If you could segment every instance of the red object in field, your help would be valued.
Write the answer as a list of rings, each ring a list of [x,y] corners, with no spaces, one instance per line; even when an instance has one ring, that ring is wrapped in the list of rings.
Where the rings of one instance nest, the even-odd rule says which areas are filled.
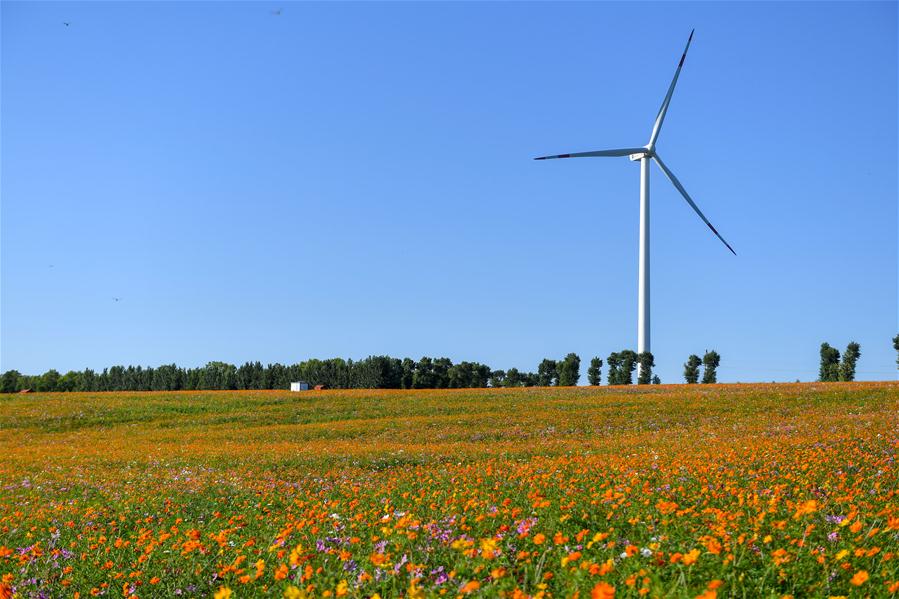
[[[314,386],[314,390],[318,391],[326,389],[326,385],[320,384]]]
[[[31,393],[33,392],[32,389],[23,389],[19,391],[18,392],[18,393],[23,394],[27,393]]]

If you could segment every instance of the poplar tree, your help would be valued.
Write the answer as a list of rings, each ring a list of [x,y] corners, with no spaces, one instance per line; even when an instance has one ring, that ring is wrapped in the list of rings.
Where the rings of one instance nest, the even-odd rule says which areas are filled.
[[[537,378],[537,386],[551,386],[558,383],[558,376],[557,363],[555,360],[545,359],[538,365]]]
[[[598,357],[595,357],[591,359],[590,365],[587,371],[588,381],[591,386],[597,386],[601,384],[601,370],[603,363],[602,359]]]
[[[654,366],[654,355],[650,352],[643,352],[637,355],[637,362],[639,365],[639,373],[637,383],[640,384],[650,384],[652,379],[652,369]]]
[[[620,354],[621,362],[621,366],[619,370],[620,378],[620,384],[629,385],[633,384],[633,379],[632,374],[636,368],[638,355],[633,350],[623,350]]]
[[[607,361],[608,371],[607,375],[608,381],[608,385],[616,385],[621,384],[620,380],[621,378],[620,374],[621,360],[619,352],[613,352],[608,356]]]
[[[826,342],[821,344],[820,351],[819,382],[831,382],[839,380],[839,370],[840,354],[838,350],[832,347]]]
[[[720,363],[720,355],[714,350],[705,352],[703,359],[703,364],[704,368],[702,380],[702,384],[712,384],[717,382],[717,375],[716,370]]]
[[[558,386],[576,386],[579,379],[580,357],[574,353],[569,353],[558,365]]]
[[[687,362],[684,365],[684,376],[686,384],[694,384],[698,383],[700,371],[700,365],[702,364],[702,360],[695,354],[691,354],[688,358]]]
[[[856,365],[861,353],[859,344],[855,342],[850,342],[843,354],[841,363],[839,367],[839,381],[853,381],[855,378]]]

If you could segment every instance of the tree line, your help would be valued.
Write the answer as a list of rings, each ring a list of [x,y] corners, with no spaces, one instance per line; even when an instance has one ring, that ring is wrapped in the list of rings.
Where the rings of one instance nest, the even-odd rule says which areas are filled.
[[[517,369],[495,370],[485,364],[463,361],[455,364],[448,358],[423,357],[418,360],[385,356],[372,356],[359,360],[336,358],[323,360],[313,359],[290,365],[247,362],[240,366],[214,360],[199,368],[184,368],[173,364],[151,367],[117,365],[98,371],[88,368],[82,371],[70,371],[64,374],[52,369],[40,375],[26,375],[14,370],[5,371],[0,378],[0,393],[12,393],[24,390],[44,392],[146,391],[287,389],[292,381],[301,381],[336,389],[367,388],[417,389],[560,386],[575,386],[580,380],[581,359],[576,353],[570,353],[560,360],[545,359],[539,363],[536,372],[524,372]],[[637,354],[631,350],[624,350],[608,356],[608,385],[632,385],[634,371],[638,364],[642,367],[636,384],[660,383],[658,376],[651,375],[654,359],[651,353]],[[595,356],[588,367],[588,380],[591,385],[600,385],[603,360]]]
[[[495,371],[485,364],[463,361],[455,364],[448,358],[399,359],[388,356],[370,356],[361,360],[335,358],[323,360],[312,359],[292,365],[270,364],[264,366],[259,362],[247,362],[240,366],[214,360],[199,368],[185,368],[172,364],[155,367],[113,366],[98,372],[91,369],[61,373],[52,369],[41,375],[25,375],[11,369],[0,375],[0,393],[12,393],[24,390],[44,392],[95,391],[134,391],[287,389],[293,380],[337,389],[366,388],[418,389],[505,387],[573,386],[579,383],[581,360],[577,354],[570,353],[560,360],[543,359],[535,372],[523,372],[515,368]],[[652,372],[656,362],[651,352],[639,353],[626,349],[609,354],[605,362],[608,385],[633,385],[636,370],[636,384],[662,383]],[[853,381],[861,352],[859,343],[850,342],[843,354],[826,342],[820,345],[819,381]],[[692,353],[684,365],[684,379],[687,384],[716,383],[721,357],[716,350],[709,350],[701,357]],[[594,356],[587,367],[587,381],[592,386],[601,385],[603,360]],[[892,339],[899,369],[899,333]]]

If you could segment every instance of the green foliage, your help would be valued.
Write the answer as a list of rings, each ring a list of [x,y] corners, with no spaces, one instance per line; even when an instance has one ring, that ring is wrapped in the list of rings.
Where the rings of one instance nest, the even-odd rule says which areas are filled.
[[[496,388],[505,386],[506,371],[499,369],[501,370],[495,370],[490,373],[489,384],[491,387]]]
[[[896,361],[897,365],[897,368],[899,368],[899,334],[897,334],[893,339],[893,346],[895,351],[896,349],[897,353],[897,357]]]
[[[504,386],[509,387],[532,387],[538,385],[538,375],[531,373],[521,373],[518,369],[513,367],[508,370],[505,374],[504,382]]]
[[[691,354],[688,358],[687,362],[684,365],[684,379],[687,384],[694,384],[698,383],[700,371],[700,365],[702,364],[702,360],[695,354]]]
[[[538,365],[537,378],[537,386],[552,386],[558,384],[558,372],[557,363],[555,360],[545,359]]]
[[[609,385],[629,385],[633,383],[632,374],[636,368],[638,355],[632,350],[623,350],[620,352],[614,352],[610,354],[607,360],[609,371],[607,376]]]
[[[558,363],[558,386],[573,386],[577,385],[580,375],[579,371],[580,365],[580,357],[574,353],[569,353],[562,361]]]
[[[652,378],[652,383],[653,385],[657,385],[661,384],[661,381],[658,375],[654,375]]]
[[[819,382],[833,382],[839,380],[839,368],[840,354],[838,350],[832,347],[826,342],[821,344],[820,351]]]
[[[588,381],[591,386],[597,386],[601,384],[601,369],[603,365],[603,360],[598,357],[593,357],[587,371]]]
[[[60,376],[59,372],[53,369],[50,369],[38,379],[35,391],[43,392],[52,392],[57,391],[57,388]]]
[[[624,350],[619,353],[621,361],[621,366],[619,370],[621,379],[619,384],[630,385],[633,383],[633,379],[632,375],[636,368],[638,356],[633,350]]]
[[[21,375],[17,370],[11,370],[3,373],[2,377],[0,377],[0,393],[14,393],[23,388],[19,386]]]
[[[717,368],[720,363],[720,356],[714,349],[705,353],[702,360],[704,369],[703,368],[702,384],[712,384],[717,382]]]
[[[841,363],[839,367],[839,381],[853,381],[855,378],[856,364],[861,355],[859,344],[853,341],[848,344],[846,349],[843,354]]]
[[[652,377],[652,369],[654,366],[654,355],[650,352],[643,352],[637,355],[637,362],[639,366],[639,370],[637,384],[650,384]]]
[[[402,361],[401,388],[406,389],[413,389],[414,373],[416,365],[414,361],[409,358],[404,358]]]
[[[618,385],[621,377],[620,373],[621,363],[620,353],[614,352],[608,356],[607,361],[608,370],[607,375],[608,385]]]

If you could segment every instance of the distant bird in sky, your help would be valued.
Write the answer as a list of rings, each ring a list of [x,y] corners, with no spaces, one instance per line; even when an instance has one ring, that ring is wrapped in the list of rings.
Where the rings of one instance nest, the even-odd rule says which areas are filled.
[[[118,302],[122,299],[118,297],[113,297],[113,300],[116,302]]]
[[[70,26],[70,22],[63,22],[63,25],[67,27]]]
[[[283,9],[279,8],[278,9],[271,11],[271,14],[275,16],[279,16],[282,14],[282,10]]]

